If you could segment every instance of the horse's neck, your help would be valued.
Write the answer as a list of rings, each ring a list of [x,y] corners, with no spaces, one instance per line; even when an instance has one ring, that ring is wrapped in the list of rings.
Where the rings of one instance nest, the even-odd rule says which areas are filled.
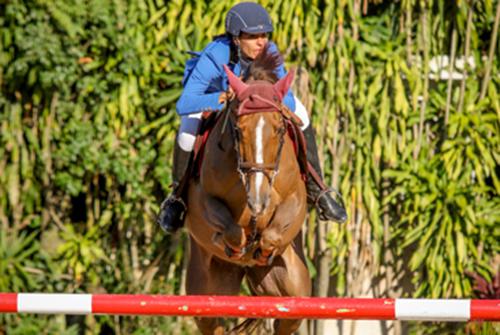
[[[274,184],[274,187],[278,192],[282,198],[287,197],[290,193],[294,192],[297,182],[301,182],[301,172],[297,157],[295,153],[294,145],[292,141],[288,135],[285,135],[285,141],[283,145],[279,166],[279,172],[276,176]]]
[[[201,181],[204,188],[209,193],[219,197],[227,193],[239,183],[241,184],[237,170],[237,164],[236,153],[234,149],[234,144],[229,123],[223,129],[224,119],[222,116],[218,121],[210,135],[205,148],[205,156],[201,171]]]
[[[232,170],[236,170],[237,155],[233,145],[235,145],[234,141],[231,127],[232,127],[230,120],[226,120],[226,115],[222,115],[222,117],[218,120],[213,132],[212,141],[209,145],[213,146],[212,149],[214,154],[213,157],[216,163],[224,163],[225,167]]]

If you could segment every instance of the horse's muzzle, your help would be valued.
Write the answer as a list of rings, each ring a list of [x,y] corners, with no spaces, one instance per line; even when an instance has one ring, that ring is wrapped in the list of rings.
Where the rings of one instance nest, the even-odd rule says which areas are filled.
[[[268,194],[264,194],[266,195],[261,195],[258,197],[253,196],[249,195],[247,199],[247,203],[252,213],[252,216],[256,217],[262,215],[265,211],[269,204],[270,200],[270,195]]]

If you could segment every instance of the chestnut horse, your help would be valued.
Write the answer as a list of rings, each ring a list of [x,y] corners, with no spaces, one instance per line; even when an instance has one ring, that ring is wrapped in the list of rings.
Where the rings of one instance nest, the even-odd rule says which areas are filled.
[[[199,177],[190,181],[188,187],[186,222],[190,235],[191,249],[187,275],[187,293],[194,295],[238,295],[244,276],[253,295],[273,296],[310,296],[311,284],[302,248],[301,227],[305,219],[307,208],[305,186],[293,144],[287,133],[289,122],[301,122],[281,103],[293,80],[292,71],[278,82],[274,70],[281,60],[279,55],[266,53],[255,60],[249,70],[249,79],[243,82],[226,67],[229,83],[236,96],[216,123],[207,140]],[[224,334],[224,324],[222,318],[200,318],[195,321],[203,334]],[[301,320],[282,319],[274,322],[274,334],[291,334],[299,327]]]

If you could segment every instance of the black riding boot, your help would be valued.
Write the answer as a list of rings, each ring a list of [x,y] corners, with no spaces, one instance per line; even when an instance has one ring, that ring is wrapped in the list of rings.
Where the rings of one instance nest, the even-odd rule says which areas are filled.
[[[183,179],[187,171],[190,164],[191,156],[192,152],[187,152],[181,149],[176,141],[174,148],[173,171],[173,187],[174,189],[171,195],[163,201],[157,220],[157,222],[164,231],[168,233],[173,233],[183,226],[186,206],[182,198],[183,193],[184,184]]]
[[[329,190],[323,186],[323,188],[319,186],[309,172],[306,185],[308,197],[316,207],[319,216],[321,220],[330,220],[342,223],[346,221],[347,217],[346,211],[342,204],[339,204],[331,195]],[[318,156],[318,152],[314,132],[311,124],[303,131],[307,145],[307,159],[309,163],[313,168],[321,179],[323,178]]]

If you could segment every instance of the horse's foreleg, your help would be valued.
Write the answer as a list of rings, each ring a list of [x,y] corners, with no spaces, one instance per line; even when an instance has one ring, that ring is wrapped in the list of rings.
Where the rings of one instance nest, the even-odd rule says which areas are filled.
[[[213,238],[214,243],[219,244],[221,248],[226,249],[226,253],[230,258],[234,254],[239,255],[246,244],[246,238],[244,230],[238,225],[234,223],[234,220],[229,210],[226,205],[215,197],[207,196],[207,204],[205,209],[208,223],[214,227],[218,232]]]
[[[272,262],[275,255],[282,252],[286,246],[292,242],[300,232],[303,220],[297,219],[299,218],[305,217],[306,208],[304,203],[296,195],[291,196],[277,207],[276,212],[273,219],[267,227],[262,232],[259,244],[259,251],[254,255],[256,260],[259,265],[270,265]]]
[[[238,295],[244,273],[242,268],[235,265],[224,262],[209,254],[191,239],[191,251],[189,265],[188,263],[186,288],[187,294],[194,295]],[[195,320],[200,331],[205,335],[220,334],[224,334],[224,323],[222,318],[196,318]]]
[[[276,257],[270,266],[258,266],[247,269],[247,277],[250,288],[254,294],[259,295],[284,296],[311,296],[311,282],[302,250],[302,244],[301,233],[294,239],[294,243],[289,245],[285,250],[282,255]],[[292,334],[300,326],[301,320],[285,319],[275,320],[275,334],[284,335]]]

